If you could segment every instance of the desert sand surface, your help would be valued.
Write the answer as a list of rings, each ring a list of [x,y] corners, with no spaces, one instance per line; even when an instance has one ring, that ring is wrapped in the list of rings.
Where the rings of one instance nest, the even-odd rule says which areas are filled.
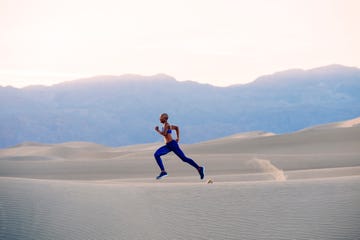
[[[155,180],[159,170],[153,157],[154,151],[164,143],[156,143],[112,148],[92,143],[74,142],[55,144],[24,143],[7,149],[0,149],[0,239],[230,239],[360,239],[360,118],[318,126],[292,133],[277,135],[272,133],[256,132],[242,133],[210,141],[182,146],[184,153],[206,168],[205,180],[200,180],[196,171],[171,153],[163,158],[169,176],[160,180]]]

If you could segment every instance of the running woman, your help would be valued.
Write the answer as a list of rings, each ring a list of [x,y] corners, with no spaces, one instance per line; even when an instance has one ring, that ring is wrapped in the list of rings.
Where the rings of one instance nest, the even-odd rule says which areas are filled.
[[[154,156],[160,168],[161,172],[155,179],[160,179],[167,176],[167,173],[162,162],[161,156],[167,154],[172,151],[183,161],[189,164],[195,168],[198,172],[200,176],[200,180],[204,178],[204,173],[205,169],[203,166],[199,166],[196,162],[186,156],[180,148],[178,144],[180,137],[179,127],[174,125],[170,125],[168,122],[168,114],[164,113],[160,115],[160,121],[163,125],[161,132],[158,126],[155,127],[155,131],[162,135],[166,144],[158,149],[154,154]],[[171,134],[174,129],[176,133],[176,140],[173,139]]]

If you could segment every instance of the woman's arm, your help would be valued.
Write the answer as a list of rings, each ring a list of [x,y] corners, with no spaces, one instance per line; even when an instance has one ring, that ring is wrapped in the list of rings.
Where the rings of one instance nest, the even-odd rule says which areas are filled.
[[[180,132],[179,127],[175,125],[171,125],[171,129],[174,130],[175,130],[176,134],[176,141],[179,142],[180,138]]]
[[[163,128],[162,131],[160,131],[158,126],[155,127],[155,131],[157,131],[160,135],[165,136],[168,134],[168,129],[172,128],[171,127],[170,124],[166,123]]]

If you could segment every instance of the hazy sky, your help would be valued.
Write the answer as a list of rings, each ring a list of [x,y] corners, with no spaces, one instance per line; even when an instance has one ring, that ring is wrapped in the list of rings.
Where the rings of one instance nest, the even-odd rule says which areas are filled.
[[[0,0],[0,85],[22,86],[32,84],[51,84],[61,81],[97,75],[119,75],[129,73],[148,75],[163,73],[170,75],[179,80],[190,80],[222,86],[253,81],[257,76],[291,68],[301,68],[306,69],[336,63],[360,68],[360,0],[126,0]]]

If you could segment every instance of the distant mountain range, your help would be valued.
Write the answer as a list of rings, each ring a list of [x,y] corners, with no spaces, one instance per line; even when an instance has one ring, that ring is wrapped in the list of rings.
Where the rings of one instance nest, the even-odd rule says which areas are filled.
[[[278,133],[285,133],[324,123],[340,121],[360,116],[360,68],[331,65],[304,71],[299,69],[285,71],[263,76],[248,84],[219,87],[189,81],[181,83],[172,77],[161,74],[147,77],[134,75],[112,76],[103,76],[66,82],[48,87],[42,86],[32,86],[24,88],[0,87],[0,147],[7,147],[28,141],[46,143],[56,143],[72,141],[87,141],[112,146],[126,145],[161,141],[161,137],[154,131],[155,125],[160,125],[158,119],[162,111],[170,114],[169,121],[180,126],[182,143],[190,143],[208,140],[236,133],[257,130]]]

